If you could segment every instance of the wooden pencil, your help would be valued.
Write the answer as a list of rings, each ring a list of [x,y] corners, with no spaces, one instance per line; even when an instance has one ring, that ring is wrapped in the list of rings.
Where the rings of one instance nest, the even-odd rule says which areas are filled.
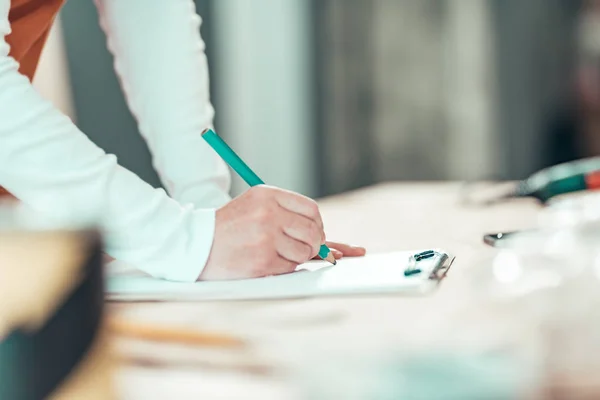
[[[235,152],[228,144],[211,129],[206,129],[202,132],[202,136],[205,140],[230,167],[250,186],[254,186],[264,184],[264,182]],[[322,244],[318,253],[318,256],[336,266],[336,261],[334,256],[326,244]]]
[[[131,338],[159,342],[166,342],[199,346],[229,348],[238,348],[246,346],[246,342],[240,338],[223,333],[201,331],[188,328],[176,327],[170,327],[153,324],[125,321],[118,318],[111,318],[108,323],[108,327],[110,331],[118,335]]]

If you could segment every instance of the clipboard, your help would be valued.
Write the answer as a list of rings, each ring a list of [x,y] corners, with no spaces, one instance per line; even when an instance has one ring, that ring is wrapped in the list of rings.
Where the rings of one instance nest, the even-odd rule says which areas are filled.
[[[311,297],[388,294],[409,295],[424,295],[433,291],[446,276],[454,260],[454,256],[442,249],[428,249],[424,250],[372,254],[357,258],[343,258],[335,267],[321,261],[308,262],[299,266],[294,273],[253,279],[188,283],[172,282],[156,279],[117,261],[109,264],[107,274],[107,288],[106,299],[110,301],[183,301],[276,300]]]

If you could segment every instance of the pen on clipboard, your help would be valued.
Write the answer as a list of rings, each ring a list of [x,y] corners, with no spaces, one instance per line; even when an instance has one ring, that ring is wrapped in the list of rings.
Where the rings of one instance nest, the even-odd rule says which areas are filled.
[[[232,348],[238,348],[243,347],[247,344],[241,339],[227,334],[214,332],[206,332],[185,328],[169,327],[146,323],[131,322],[116,318],[113,318],[108,320],[108,326],[109,330],[118,335],[135,339],[182,344],[211,347]]]
[[[202,136],[206,141],[229,166],[250,186],[254,186],[264,184],[264,181],[255,174],[250,168],[234,151],[230,146],[211,129],[206,129],[202,132]],[[329,262],[334,265],[336,264],[335,258],[333,254],[327,246],[324,243],[320,248],[318,255],[320,258]]]

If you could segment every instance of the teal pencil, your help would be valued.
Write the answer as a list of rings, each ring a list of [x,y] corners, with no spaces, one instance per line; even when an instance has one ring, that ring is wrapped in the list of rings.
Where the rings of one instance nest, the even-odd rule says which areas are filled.
[[[234,151],[228,144],[211,129],[206,129],[202,132],[202,136],[206,141],[229,166],[250,186],[254,186],[264,184],[264,181],[257,176],[252,170]],[[335,258],[329,248],[324,244],[320,246],[319,257],[335,265],[336,263]]]

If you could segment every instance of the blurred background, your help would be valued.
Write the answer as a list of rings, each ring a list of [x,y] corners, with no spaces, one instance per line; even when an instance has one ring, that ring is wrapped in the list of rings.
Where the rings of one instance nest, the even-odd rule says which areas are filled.
[[[518,179],[542,167],[587,156],[600,155],[600,1],[559,0],[196,0],[197,9],[203,20],[201,31],[207,46],[217,130],[269,183],[317,197],[338,193],[388,180]],[[45,50],[35,83],[42,93],[70,116],[89,137],[152,185],[161,186],[151,167],[148,151],[127,108],[114,73],[92,1],[68,1]],[[244,184],[235,179],[233,194],[245,189]]]

